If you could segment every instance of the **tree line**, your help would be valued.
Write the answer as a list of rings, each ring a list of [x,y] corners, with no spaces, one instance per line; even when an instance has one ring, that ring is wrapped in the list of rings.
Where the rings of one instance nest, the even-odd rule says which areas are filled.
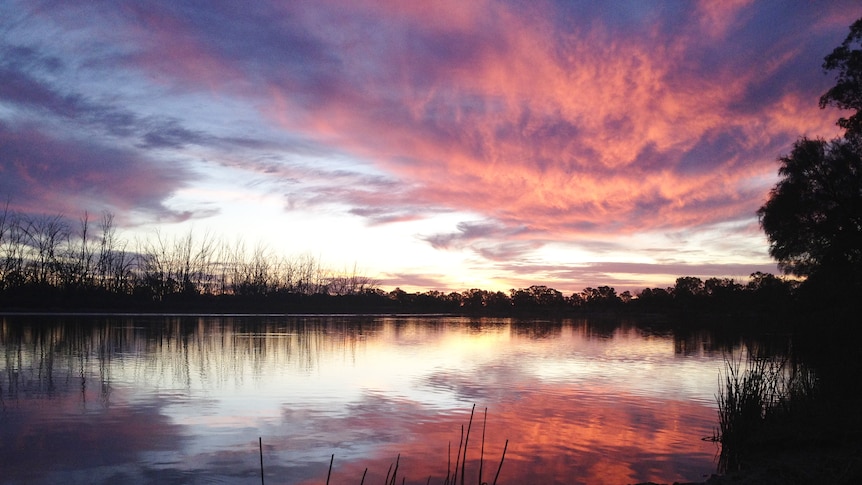
[[[508,292],[474,289],[446,294],[438,291],[429,291],[422,293],[408,293],[397,288],[385,296],[406,308],[413,307],[425,308],[434,307],[464,313],[514,314],[588,312],[650,312],[683,311],[702,312],[725,311],[729,308],[750,310],[760,308],[770,312],[774,308],[787,306],[793,299],[799,282],[778,277],[768,273],[757,272],[752,274],[747,282],[742,283],[730,278],[709,278],[705,280],[692,276],[678,277],[674,286],[667,287],[645,288],[638,292],[624,291],[619,294],[613,286],[587,287],[570,295],[544,285],[534,285],[527,288],[512,289]]]
[[[230,245],[208,233],[167,237],[157,232],[146,240],[129,241],[118,234],[111,213],[104,213],[96,222],[86,213],[74,223],[60,216],[30,216],[9,211],[8,204],[0,214],[0,309],[148,311],[339,312],[420,312],[504,314],[532,313],[560,313],[582,310],[593,311],[691,309],[742,303],[749,305],[782,302],[792,296],[797,283],[768,274],[754,272],[746,284],[727,278],[679,277],[673,287],[618,292],[610,286],[588,287],[570,296],[541,284],[506,292],[472,289],[461,292],[382,290],[374,279],[353,271],[333,271],[309,255],[287,258],[259,245],[249,250],[242,241]]]
[[[353,271],[334,271],[312,256],[284,257],[263,246],[248,249],[244,242],[227,243],[211,234],[196,234],[191,231],[181,236],[166,236],[158,232],[144,240],[129,241],[118,234],[112,213],[105,213],[94,222],[87,212],[75,223],[59,215],[52,216],[20,214],[10,210],[8,202],[0,214],[0,308],[50,308],[54,306],[96,306],[130,303],[140,308],[203,297],[230,296],[249,299],[274,295],[344,295],[361,294],[376,287],[375,280]]]

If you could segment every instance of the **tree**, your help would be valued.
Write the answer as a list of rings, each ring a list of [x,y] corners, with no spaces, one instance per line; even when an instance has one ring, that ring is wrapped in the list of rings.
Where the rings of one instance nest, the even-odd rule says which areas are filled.
[[[853,114],[846,118],[840,118],[836,124],[845,129],[847,138],[858,138],[862,137],[862,82],[862,38],[862,17],[851,25],[850,32],[841,45],[835,49],[824,60],[823,66],[824,71],[837,71],[838,75],[835,86],[822,95],[819,102],[820,107],[833,106],[843,109],[856,110]]]
[[[657,306],[663,306],[672,300],[672,294],[668,290],[661,288],[650,288],[646,287],[638,295],[637,301],[639,305]]]
[[[704,281],[704,293],[714,299],[719,299],[726,300],[742,289],[742,286],[738,284],[731,278],[721,278],[713,277]]]
[[[754,296],[755,302],[770,303],[785,301],[790,297],[794,289],[794,283],[791,281],[787,281],[768,273],[763,273],[758,271],[750,275],[750,279],[745,288],[748,293]]]
[[[862,41],[862,18],[851,25],[851,32],[842,44],[826,57],[823,66],[826,71],[838,70],[837,84],[820,98],[821,109],[829,105],[856,111],[850,117],[838,119],[838,125],[845,129],[845,136],[831,141],[803,138],[796,142],[790,155],[779,158],[781,179],[770,192],[768,200],[757,212],[761,226],[768,238],[770,255],[778,261],[780,269],[785,273],[806,277],[811,281],[828,282],[829,286],[843,285],[852,287],[859,284],[862,271],[862,114],[862,51],[859,46]]]
[[[862,158],[856,145],[845,140],[824,141],[803,139],[796,142],[790,155],[780,159],[779,175],[783,177],[771,191],[767,203],[758,210],[761,225],[769,240],[769,253],[779,262],[779,266],[785,273],[808,277],[821,270],[860,269],[862,262]]]
[[[700,296],[704,293],[704,283],[700,278],[689,276],[684,277],[680,277],[676,279],[675,285],[673,293],[674,298],[681,299],[687,299]]]
[[[580,294],[580,297],[583,305],[594,308],[599,307],[610,307],[622,302],[616,292],[615,288],[607,286],[601,286],[597,288],[588,287],[583,289]]]

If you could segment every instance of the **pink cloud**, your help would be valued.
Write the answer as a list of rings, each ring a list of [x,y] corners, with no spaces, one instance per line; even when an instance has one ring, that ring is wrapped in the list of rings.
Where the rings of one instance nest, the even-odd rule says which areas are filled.
[[[471,22],[462,21],[470,12],[457,11],[455,23],[438,22],[439,13],[420,12],[423,23],[406,27],[433,32],[432,38],[461,37],[478,43],[464,47],[469,53],[447,53],[456,63],[407,67],[426,75],[420,92],[412,83],[370,87],[358,104],[343,104],[344,98],[319,105],[301,127],[272,112],[290,130],[305,129],[309,135],[337,143],[347,151],[369,159],[418,187],[411,194],[432,204],[479,212],[491,218],[570,236],[585,231],[623,230],[633,232],[659,227],[689,227],[752,215],[759,202],[755,193],[738,191],[740,186],[775,171],[771,164],[778,152],[765,154],[757,147],[791,140],[800,134],[834,133],[831,114],[817,110],[815,102],[805,103],[798,92],[790,92],[750,113],[731,108],[756,78],[766,75],[761,66],[723,66],[716,70],[690,72],[694,43],[703,42],[690,31],[669,39],[657,33],[645,38],[618,39],[600,26],[568,33],[562,40],[540,20],[530,23],[504,9],[497,9],[493,42],[465,30],[482,22],[478,16]],[[697,143],[733,129],[736,152],[723,159],[709,161],[702,173],[686,174],[677,168]],[[662,160],[662,168],[640,166],[640,156],[651,150]],[[390,89],[399,94],[404,107],[394,106],[384,97]],[[276,96],[278,111],[286,110],[285,93]],[[644,202],[655,208],[651,215],[639,210]],[[466,57],[473,61],[467,68],[457,61]],[[434,62],[433,58],[408,61],[413,63]]]
[[[109,2],[86,6],[32,7],[32,18],[63,34],[65,58],[5,56],[0,73],[20,88],[0,90],[0,96],[38,120],[47,109],[81,140],[80,125],[131,150],[149,150],[128,157],[160,168],[134,179],[153,183],[148,196],[138,184],[90,171],[71,180],[96,192],[111,182],[139,199],[128,207],[159,207],[187,177],[166,178],[161,165],[189,145],[220,149],[217,163],[247,170],[288,192],[291,206],[333,205],[374,225],[411,221],[447,212],[468,213],[494,231],[460,231],[424,236],[438,248],[471,248],[484,262],[524,257],[543,244],[700,229],[727,222],[753,221],[775,177],[776,161],[799,136],[834,136],[836,112],[818,109],[817,99],[832,81],[819,71],[823,56],[843,38],[855,12],[851,0],[785,8],[748,1],[691,3],[673,7],[569,2],[420,2],[321,1],[244,5],[215,1],[200,9],[174,2]],[[244,136],[219,138],[206,131],[221,120],[199,120],[200,105],[223,103],[259,111],[261,125],[230,128]],[[147,108],[113,109],[114,89],[127,96],[129,79],[142,89],[132,104],[151,101],[154,109],[169,112],[154,122]],[[67,79],[87,79],[106,76],[102,92],[58,88]],[[302,159],[336,157],[356,163],[356,168],[330,169]],[[21,174],[21,182],[34,187],[36,164]],[[170,154],[157,162],[149,153],[160,150]],[[164,103],[163,96],[186,103],[180,106]],[[51,146],[65,147],[61,133]],[[266,140],[243,135],[266,132]],[[213,152],[181,155],[205,158]]]
[[[199,18],[177,9],[127,7],[125,14],[135,20],[121,37],[137,47],[132,57],[141,69],[167,74],[172,82],[246,96],[265,95],[264,114],[285,129],[366,159],[406,182],[405,197],[426,205],[476,212],[511,225],[523,225],[562,237],[605,231],[636,232],[659,227],[684,228],[753,215],[761,196],[739,187],[769,176],[780,148],[799,135],[827,135],[835,132],[832,113],[820,111],[808,92],[788,91],[751,109],[738,105],[753,85],[774,74],[798,55],[799,48],[770,44],[774,56],[757,65],[734,62],[704,64],[697,56],[720,38],[724,43],[752,17],[752,6],[740,1],[732,5],[702,3],[683,15],[710,31],[686,26],[669,32],[647,25],[626,36],[602,21],[556,26],[554,6],[538,2],[525,10],[503,5],[492,8],[479,2],[426,5],[391,3],[330,2],[316,9],[283,6],[269,14],[287,29],[281,32],[264,26],[256,33],[248,25],[206,24]],[[728,132],[735,133],[723,158],[692,160],[690,154],[700,144]],[[365,195],[355,212],[379,221],[405,221],[404,216],[378,218],[386,198]],[[242,47],[266,47],[270,64]],[[692,164],[704,167],[693,173],[681,168]],[[256,19],[260,12],[251,12],[245,22]]]

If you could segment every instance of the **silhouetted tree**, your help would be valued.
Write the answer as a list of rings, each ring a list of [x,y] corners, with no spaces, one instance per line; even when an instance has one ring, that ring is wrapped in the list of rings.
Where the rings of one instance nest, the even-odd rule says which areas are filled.
[[[396,288],[389,292],[389,298],[399,303],[404,304],[408,303],[414,298],[399,287]]]
[[[830,293],[842,287],[851,291],[860,284],[862,269],[862,118],[859,111],[862,107],[862,51],[859,46],[862,41],[862,18],[851,25],[851,32],[842,44],[826,57],[823,66],[826,71],[838,70],[837,84],[820,98],[820,108],[830,105],[855,111],[851,116],[838,119],[838,125],[845,129],[845,137],[829,141],[803,138],[795,143],[791,154],[780,158],[779,174],[782,178],[770,192],[768,201],[757,212],[770,244],[769,251],[785,273],[808,277],[807,287],[820,287]]]
[[[506,312],[511,310],[512,304],[510,299],[506,294],[501,291],[491,293],[490,291],[486,295],[485,305],[487,309],[496,312]]]
[[[106,290],[121,294],[130,293],[134,285],[133,270],[136,264],[136,256],[126,251],[127,242],[117,236],[114,224],[114,217],[112,213],[104,212],[99,225],[100,234],[98,258],[96,264],[96,277],[97,285]]]
[[[536,309],[549,310],[560,310],[566,306],[566,301],[561,292],[543,285],[533,285],[526,289],[510,290],[511,296],[511,303],[514,308],[519,311],[538,310]]]
[[[60,215],[50,217],[46,216],[32,218],[28,221],[25,231],[28,237],[28,245],[32,250],[33,254],[30,258],[30,280],[38,285],[57,285],[61,279],[61,250],[65,248],[70,236],[70,230],[66,222]]]
[[[750,279],[745,288],[747,292],[752,295],[755,303],[762,304],[772,304],[785,302],[789,300],[795,288],[793,282],[778,277],[770,273],[763,273],[758,271],[750,275]]]
[[[842,117],[838,120],[837,124],[846,130],[845,135],[848,139],[862,136],[862,91],[862,17],[851,25],[850,32],[841,45],[835,49],[824,60],[823,67],[824,71],[837,71],[838,75],[835,86],[822,95],[819,102],[821,108],[833,106],[843,109],[855,110],[855,112],[846,118]]]
[[[534,310],[537,305],[530,292],[525,289],[511,289],[510,292],[512,304],[515,309],[521,311],[530,310]]]
[[[597,288],[588,287],[581,290],[580,297],[582,302],[582,306],[594,309],[606,309],[617,305],[622,302],[616,292],[615,288],[607,286],[600,286]]]
[[[689,276],[676,278],[673,294],[675,298],[689,298],[697,296],[701,296],[704,292],[704,283],[700,278]]]
[[[485,297],[486,291],[478,289],[470,289],[462,292],[461,307],[466,310],[471,311],[480,310],[484,308],[485,304]]]
[[[561,307],[564,305],[564,299],[562,293],[555,289],[542,285],[534,285],[528,289],[532,296],[539,306],[548,308]]]
[[[645,305],[653,307],[656,306],[662,306],[668,304],[672,299],[672,295],[668,290],[661,288],[644,288],[638,295],[637,301],[639,305]]]
[[[726,299],[741,290],[742,286],[730,278],[719,278],[713,277],[704,281],[704,290],[705,294],[713,298]]]
[[[822,270],[832,273],[844,273],[848,271],[859,271],[862,263],[862,158],[856,144],[843,140],[826,141],[802,139],[795,144],[791,155],[780,158],[779,174],[783,177],[771,191],[767,203],[757,211],[761,225],[770,242],[769,252],[779,263],[779,267],[786,273],[801,276],[811,276]]]
[[[584,304],[584,299],[580,293],[574,293],[569,297],[568,297],[566,301],[569,306],[575,308],[581,308]]]

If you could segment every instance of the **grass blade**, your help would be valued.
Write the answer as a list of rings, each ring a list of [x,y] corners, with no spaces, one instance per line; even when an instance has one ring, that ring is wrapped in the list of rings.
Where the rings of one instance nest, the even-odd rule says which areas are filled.
[[[264,485],[264,471],[263,462],[262,441],[262,437],[259,437],[259,446],[260,462],[261,484]]]
[[[507,439],[505,443],[500,463],[499,464],[494,480],[493,485],[496,485],[503,463],[505,456],[509,440]]]
[[[461,485],[464,485],[465,477],[465,471],[467,451],[469,439],[470,432],[475,409],[475,403],[472,409],[464,442],[463,457],[461,464]]]

